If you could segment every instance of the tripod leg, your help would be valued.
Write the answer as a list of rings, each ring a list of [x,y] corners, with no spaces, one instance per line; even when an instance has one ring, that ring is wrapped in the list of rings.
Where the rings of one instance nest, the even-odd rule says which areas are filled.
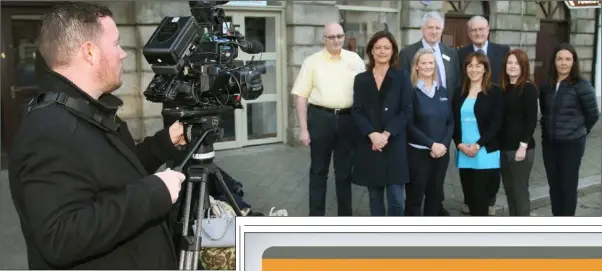
[[[218,180],[218,182],[225,194],[228,202],[235,212],[237,216],[243,216],[241,211],[238,205],[234,199],[228,187],[227,186],[219,169],[215,169],[215,174]]]
[[[183,223],[182,236],[184,237],[188,236],[188,235],[190,212],[192,197],[193,187],[193,183],[189,182],[187,184],[186,182],[187,189],[185,197],[183,217],[182,219]],[[180,256],[179,269],[183,271],[186,255],[186,250],[181,250]]]
[[[208,174],[204,173],[201,178],[199,195],[198,198],[197,222],[196,227],[196,234],[198,237],[198,244],[195,251],[193,251],[194,255],[192,255],[192,270],[197,270],[199,261],[199,255],[202,243],[201,230],[202,232],[202,221],[204,217],[205,202],[207,198],[206,186],[208,179]],[[208,205],[207,208],[211,208]]]

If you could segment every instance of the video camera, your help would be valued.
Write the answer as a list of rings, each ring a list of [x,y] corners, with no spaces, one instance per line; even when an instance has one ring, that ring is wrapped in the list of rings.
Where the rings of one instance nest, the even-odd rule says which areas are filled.
[[[254,63],[253,59],[244,65],[236,66],[234,61],[238,56],[238,48],[249,55],[263,52],[263,45],[256,41],[248,41],[236,28],[240,25],[228,25],[224,20],[225,14],[223,10],[214,6],[226,4],[230,1],[188,1],[192,16],[174,17],[165,17],[147,42],[143,49],[143,55],[152,68],[155,75],[143,94],[148,101],[165,104],[161,115],[180,120],[186,124],[207,123],[216,128],[219,123],[219,114],[242,108],[241,99],[250,100],[257,99],[263,92],[261,74],[265,73],[265,66]]]

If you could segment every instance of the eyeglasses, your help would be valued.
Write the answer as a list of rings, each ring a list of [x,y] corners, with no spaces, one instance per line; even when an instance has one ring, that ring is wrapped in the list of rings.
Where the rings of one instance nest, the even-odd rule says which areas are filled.
[[[479,28],[475,28],[469,29],[469,32],[472,33],[483,33],[488,29],[485,27],[481,27]]]
[[[330,40],[340,39],[338,40],[340,40],[344,38],[345,36],[345,34],[340,34],[336,35],[327,35],[329,36],[324,35],[324,37]]]

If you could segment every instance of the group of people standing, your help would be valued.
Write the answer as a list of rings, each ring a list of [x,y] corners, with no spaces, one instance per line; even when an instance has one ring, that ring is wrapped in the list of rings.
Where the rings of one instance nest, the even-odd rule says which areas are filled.
[[[351,184],[365,186],[368,190],[371,216],[449,216],[443,205],[446,172],[451,159],[459,170],[464,200],[463,212],[475,216],[495,215],[493,206],[502,181],[506,193],[511,216],[530,216],[529,179],[534,160],[535,141],[533,136],[537,125],[539,104],[543,159],[548,179],[553,216],[575,216],[579,170],[585,148],[586,138],[599,118],[598,104],[592,84],[580,76],[578,55],[570,44],[562,44],[555,49],[550,59],[548,79],[538,87],[531,81],[528,57],[526,51],[488,41],[489,31],[488,21],[482,16],[474,16],[467,22],[468,34],[473,43],[457,50],[440,42],[445,20],[436,12],[429,12],[423,17],[421,40],[400,50],[394,36],[386,30],[375,33],[366,46],[368,65],[355,53],[341,48],[346,36],[340,24],[327,24],[324,29],[324,49],[308,57],[303,63],[293,88],[300,129],[299,138],[306,146],[310,146],[309,216],[324,216],[326,188],[330,163],[333,156],[338,212],[340,216],[352,216]]]

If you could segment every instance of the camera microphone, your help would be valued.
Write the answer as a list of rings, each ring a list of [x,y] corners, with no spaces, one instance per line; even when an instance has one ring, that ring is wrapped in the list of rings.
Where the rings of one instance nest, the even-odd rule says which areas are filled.
[[[260,53],[264,51],[263,45],[258,41],[254,40],[250,40],[242,39],[243,40],[238,40],[237,43],[240,49],[244,52],[248,54],[256,54]]]

